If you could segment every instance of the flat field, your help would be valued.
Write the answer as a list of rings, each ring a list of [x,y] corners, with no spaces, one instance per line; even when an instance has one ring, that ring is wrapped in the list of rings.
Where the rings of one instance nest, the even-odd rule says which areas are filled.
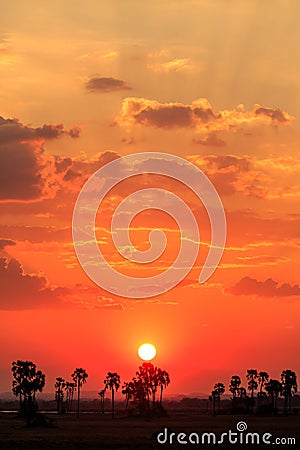
[[[300,449],[300,415],[284,417],[259,417],[224,415],[214,417],[207,414],[200,414],[196,412],[171,412],[168,417],[148,419],[129,417],[116,417],[113,421],[109,415],[103,415],[94,413],[81,415],[80,420],[77,420],[75,415],[59,416],[47,412],[47,417],[55,419],[53,428],[41,427],[26,428],[22,419],[18,419],[14,413],[0,413],[0,448],[4,450],[9,449],[28,449],[32,450],[55,449],[120,449],[124,450],[128,449],[189,448],[209,449],[213,448],[226,449],[242,449],[271,448],[282,449],[287,448]],[[208,444],[207,440],[202,444],[202,433],[215,433],[217,442],[220,438],[221,434],[230,431],[237,432],[236,424],[241,421],[247,423],[247,431],[242,432],[244,440],[247,432],[259,433],[261,439],[264,433],[270,433],[269,440],[273,445],[264,444],[261,440],[260,445],[246,444],[230,444],[225,438],[224,443]],[[188,439],[190,433],[197,433],[200,437],[200,444],[178,444],[176,435],[171,445],[169,436],[171,432],[177,433],[186,433],[187,437],[182,437],[183,440]],[[168,443],[158,444],[156,437],[157,433],[161,432],[168,427]],[[275,439],[296,438],[296,444],[290,443],[284,440],[275,444]],[[241,439],[239,432],[237,437]],[[192,441],[196,439],[194,434]]]

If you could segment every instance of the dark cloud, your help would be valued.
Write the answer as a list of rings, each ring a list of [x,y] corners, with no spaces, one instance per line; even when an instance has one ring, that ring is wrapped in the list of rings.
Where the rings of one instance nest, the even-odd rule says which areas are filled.
[[[248,277],[244,277],[237,283],[233,286],[226,289],[225,291],[230,294],[237,295],[249,295],[261,297],[279,297],[300,296],[300,289],[299,285],[291,285],[288,283],[286,283],[279,285],[279,283],[270,278],[264,281],[259,281],[253,278]]]
[[[73,181],[76,178],[78,178],[82,176],[82,174],[81,172],[77,172],[72,169],[69,169],[65,174],[63,177],[63,180],[67,182],[69,181]]]
[[[0,143],[0,200],[29,200],[36,199],[43,194],[44,187],[44,183],[41,172],[44,167],[41,156],[42,154],[42,149],[27,143],[18,141],[7,144]]]
[[[62,157],[56,156],[55,159],[55,164],[56,172],[59,173],[65,172],[72,164],[72,159],[68,157]]]
[[[0,258],[0,290],[1,294],[0,305],[0,309],[5,310],[20,310],[50,307],[55,307],[63,305],[62,296],[68,292],[65,288],[52,288],[48,286],[46,278],[41,276],[25,274],[21,265],[20,262],[15,259],[8,260],[7,258]]]
[[[63,135],[67,135],[73,138],[77,138],[80,136],[81,128],[77,126],[73,126],[68,130],[65,129],[63,124],[45,124],[41,127],[36,128],[24,125],[17,119],[5,119],[0,116],[0,139],[1,145],[12,142],[28,141],[41,140],[51,140],[59,138]]]
[[[14,241],[10,239],[0,239],[0,250],[4,250],[6,248],[4,247],[10,246],[14,246],[16,244],[15,241]]]
[[[263,115],[269,117],[275,122],[279,122],[283,123],[289,121],[289,119],[288,115],[279,109],[277,108],[263,107],[259,105],[256,105],[255,110],[255,114],[258,115]]]
[[[0,290],[1,294],[0,301],[0,310],[24,310],[58,308],[82,308],[87,309],[96,308],[110,311],[117,310],[123,310],[124,308],[119,299],[105,296],[106,292],[102,289],[95,286],[76,285],[71,288],[59,287],[50,286],[46,278],[36,274],[26,274],[23,269],[21,263],[15,259],[9,259],[5,257],[0,257]]]
[[[117,79],[109,77],[96,77],[92,78],[87,82],[85,86],[88,91],[93,92],[103,92],[105,93],[117,91],[126,91],[131,90],[131,87],[129,86],[122,80]]]
[[[76,126],[72,127],[68,130],[65,129],[63,124],[51,125],[53,124],[46,124],[41,127],[34,129],[33,132],[34,136],[39,138],[43,138],[47,140],[51,140],[56,139],[63,135],[67,135],[71,137],[72,138],[77,138],[80,136],[81,128]]]
[[[152,108],[147,108],[134,115],[135,121],[136,123],[148,126],[152,126],[161,128],[187,127],[192,126],[193,122],[193,114],[190,108],[188,107],[177,105],[169,105],[171,106],[156,109]]]
[[[197,144],[210,147],[222,147],[226,146],[226,142],[223,140],[217,137],[218,136],[214,133],[210,133],[206,138],[202,139],[193,139],[193,141],[196,145]]]
[[[249,157],[238,156],[232,155],[206,155],[201,157],[204,167],[211,173],[222,171],[225,173],[228,172],[245,172],[251,170],[251,162]]]
[[[41,127],[35,128],[24,125],[16,119],[5,119],[0,116],[0,200],[35,200],[45,195],[48,190],[54,186],[54,180],[51,180],[51,174],[53,159],[45,154],[43,144],[48,140],[56,139],[64,135],[68,135],[72,138],[77,138],[80,133],[80,127],[72,127],[67,131],[62,124],[54,125],[50,124],[46,124]]]
[[[238,179],[243,177],[252,170],[251,162],[248,157],[240,157],[233,155],[211,155],[199,156],[195,155],[189,158],[189,159],[201,169],[204,173],[208,175],[210,179],[218,191],[223,195],[233,195],[237,190],[235,185]]]
[[[267,108],[256,105],[253,111],[244,111],[240,108],[214,111],[208,100],[204,98],[200,98],[194,101],[190,104],[176,103],[161,103],[157,101],[144,98],[139,98],[129,97],[124,99],[123,98],[121,110],[116,119],[116,123],[123,127],[128,127],[134,124],[165,129],[180,128],[187,128],[196,129],[197,132],[207,133],[221,131],[226,131],[242,129],[246,125],[252,126],[257,125],[269,125],[273,122],[280,123],[287,123],[294,119],[289,114],[278,109]],[[205,139],[203,142],[205,146]]]
[[[68,131],[67,132],[67,133],[71,138],[76,139],[80,137],[81,132],[81,128],[78,126],[73,126],[71,127],[70,127]]]
[[[91,159],[82,160],[74,159],[72,161],[72,166],[68,169],[73,171],[73,175],[76,174],[76,175],[81,174],[86,177],[91,175],[97,170],[113,160],[120,158],[120,155],[115,152],[111,151],[105,151],[107,152],[100,153],[96,155]],[[72,178],[72,173],[71,176]]]

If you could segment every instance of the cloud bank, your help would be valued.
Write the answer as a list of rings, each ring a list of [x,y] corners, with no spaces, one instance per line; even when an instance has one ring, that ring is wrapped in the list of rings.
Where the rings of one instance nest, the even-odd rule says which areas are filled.
[[[252,111],[246,111],[240,106],[236,109],[215,111],[206,98],[199,98],[190,104],[176,103],[161,103],[155,100],[151,100],[144,98],[127,97],[123,100],[120,112],[116,119],[116,123],[122,127],[127,127],[135,125],[165,129],[184,128],[189,128],[205,132],[234,130],[243,125],[281,125],[286,124],[292,121],[293,117],[287,113],[278,109],[263,107],[257,104]]]
[[[281,297],[300,296],[300,289],[299,285],[293,285],[286,283],[279,285],[279,283],[270,278],[264,281],[259,281],[254,278],[247,277],[243,277],[240,281],[233,286],[226,289],[225,292],[235,295],[250,295],[260,297]]]

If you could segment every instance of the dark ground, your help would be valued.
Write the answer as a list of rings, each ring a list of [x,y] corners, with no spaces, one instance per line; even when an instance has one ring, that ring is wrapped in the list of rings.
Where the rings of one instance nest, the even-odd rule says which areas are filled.
[[[194,448],[209,449],[213,448],[226,449],[242,449],[271,448],[282,449],[287,448],[300,449],[300,415],[284,417],[261,417],[222,415],[214,417],[209,414],[199,414],[199,412],[173,412],[167,417],[157,418],[149,420],[131,417],[117,417],[112,421],[110,415],[102,415],[98,413],[82,414],[79,422],[74,414],[63,416],[47,413],[47,417],[54,418],[54,428],[40,427],[26,428],[22,419],[18,419],[14,413],[0,413],[0,448],[4,450],[9,449],[28,449],[32,450],[55,449],[120,449],[124,450],[128,449],[187,448]],[[258,446],[250,445],[217,444],[215,445],[201,444],[201,439],[199,445],[183,444],[164,445],[157,443],[155,434],[167,427],[173,432],[183,432],[187,434],[193,432],[200,434],[204,432],[216,432],[218,440],[222,433],[229,430],[236,431],[236,425],[240,420],[248,424],[248,432],[272,433],[272,443],[276,438],[289,437],[296,437],[296,445],[271,445],[262,444]]]

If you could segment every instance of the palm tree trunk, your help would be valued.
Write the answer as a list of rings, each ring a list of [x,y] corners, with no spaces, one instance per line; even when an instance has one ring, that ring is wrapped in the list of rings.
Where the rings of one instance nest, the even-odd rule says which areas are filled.
[[[79,380],[78,382],[78,390],[77,405],[77,419],[79,419],[80,407],[80,389]]]
[[[114,389],[112,386],[112,419],[114,419]]]
[[[73,400],[74,396],[74,391],[72,391],[70,399],[69,411],[73,410],[72,409]]]
[[[162,405],[162,399],[163,391],[163,387],[161,384],[160,398],[160,405]]]

